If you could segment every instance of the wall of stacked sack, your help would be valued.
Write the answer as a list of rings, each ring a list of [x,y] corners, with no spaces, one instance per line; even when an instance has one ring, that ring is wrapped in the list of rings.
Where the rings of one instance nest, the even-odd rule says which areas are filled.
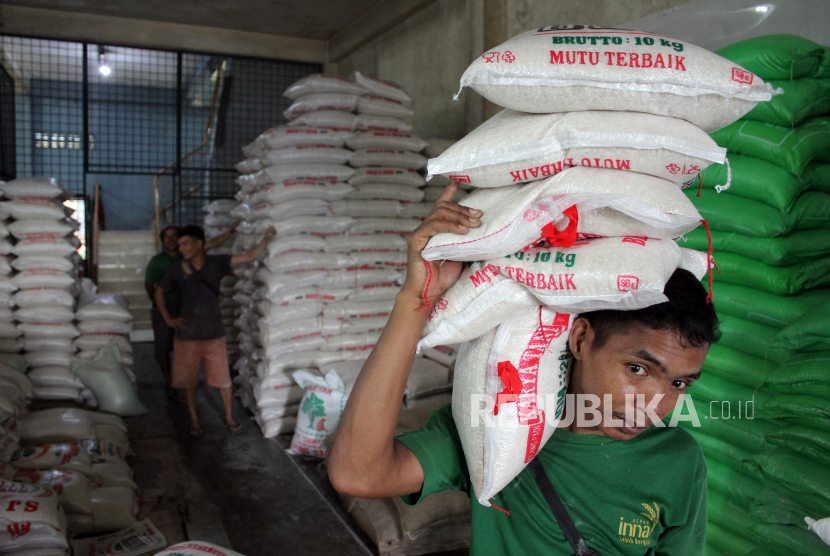
[[[237,269],[234,277],[223,282],[223,289],[238,305],[235,327],[238,331],[237,394],[254,413],[266,437],[294,431],[304,390],[292,376],[295,371],[305,370],[307,379],[338,397],[325,402],[337,409],[332,416],[322,410],[324,403],[310,402],[307,433],[295,435],[292,451],[325,456],[324,437],[336,428],[347,393],[385,325],[407,265],[405,236],[416,229],[444,188],[426,185],[424,171],[428,157],[439,155],[443,146],[433,145],[411,133],[411,128],[402,118],[412,115],[409,96],[396,85],[357,74],[355,81],[328,75],[311,75],[288,87],[284,95],[294,101],[285,113],[287,124],[267,130],[243,150],[246,157],[239,165],[239,205],[228,214],[241,220],[232,252],[240,253],[250,249],[269,226],[275,226],[278,235],[269,245],[265,259]],[[426,353],[434,359],[419,359],[406,398],[406,404],[433,403],[440,406],[439,400],[417,401],[449,392],[453,347],[443,347]]]
[[[726,190],[717,186],[726,180],[726,166],[713,166],[703,172],[701,197],[687,189],[689,197],[710,224],[716,265],[713,293],[723,332],[723,340],[711,347],[700,379],[691,390],[703,426],[690,429],[706,454],[709,482],[708,554],[745,554],[761,543],[753,554],[830,554],[830,549],[806,528],[805,517],[818,519],[830,515],[830,485],[827,470],[830,463],[830,366],[830,207],[830,52],[824,47],[798,37],[785,35],[756,38],[731,45],[719,52],[785,92],[747,113],[743,118],[711,135],[719,145],[728,149],[732,186]],[[686,247],[707,250],[706,234],[698,230],[686,235]]]

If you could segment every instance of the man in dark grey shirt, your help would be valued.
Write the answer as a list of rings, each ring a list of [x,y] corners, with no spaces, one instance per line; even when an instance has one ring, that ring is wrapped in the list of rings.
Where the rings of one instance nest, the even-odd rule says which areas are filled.
[[[260,242],[250,251],[241,255],[206,255],[204,230],[197,226],[184,226],[179,233],[179,251],[184,259],[170,267],[160,282],[155,292],[156,304],[167,325],[176,330],[173,350],[172,387],[185,390],[191,425],[190,434],[199,437],[202,432],[196,408],[196,390],[200,365],[204,363],[207,384],[220,390],[225,412],[225,420],[230,431],[236,433],[243,429],[234,419],[232,413],[232,383],[230,377],[225,339],[226,332],[222,323],[219,305],[220,280],[235,267],[255,261],[264,251],[268,243],[276,234],[274,227],[268,228]],[[163,294],[179,292],[180,306],[178,317],[171,317]]]

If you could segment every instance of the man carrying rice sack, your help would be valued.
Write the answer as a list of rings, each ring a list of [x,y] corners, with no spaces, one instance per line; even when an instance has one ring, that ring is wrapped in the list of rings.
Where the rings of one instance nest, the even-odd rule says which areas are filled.
[[[256,261],[265,250],[269,241],[276,235],[276,230],[270,226],[253,249],[241,255],[207,255],[205,251],[205,238],[203,228],[189,224],[179,231],[178,246],[182,261],[171,266],[159,283],[154,295],[156,304],[167,325],[176,330],[173,344],[172,387],[184,390],[191,422],[190,435],[199,437],[203,434],[196,408],[196,391],[200,366],[204,362],[207,385],[220,389],[228,430],[233,433],[240,433],[243,427],[234,420],[232,413],[232,385],[229,369],[224,326],[219,305],[220,282],[234,267]],[[180,296],[179,316],[172,316],[167,307],[165,295],[177,291]]]
[[[695,421],[684,394],[699,375],[710,344],[719,340],[717,317],[697,276],[679,267],[664,283],[665,302],[626,311],[608,309],[572,314],[559,307],[530,306],[460,348],[452,403],[435,412],[421,429],[395,438],[394,432],[417,345],[434,305],[462,274],[462,263],[454,261],[425,262],[421,254],[431,237],[442,232],[464,235],[481,225],[482,212],[451,202],[459,184],[452,182],[422,225],[409,236],[408,273],[387,325],[352,389],[329,461],[329,476],[337,491],[365,498],[399,497],[413,505],[430,494],[450,489],[464,491],[481,503],[473,503],[471,555],[540,554],[704,555],[707,517],[706,468],[701,450],[689,433],[675,426],[680,419]],[[516,427],[499,437],[492,428],[524,414],[526,427]],[[497,395],[473,397],[479,375],[483,390]],[[527,365],[538,368],[538,381],[529,383]],[[553,378],[542,379],[543,367],[553,370]],[[552,392],[551,401],[540,399],[542,392]],[[527,417],[529,406],[534,405],[535,420]],[[504,464],[488,469],[488,459]],[[498,475],[510,477],[499,483]]]

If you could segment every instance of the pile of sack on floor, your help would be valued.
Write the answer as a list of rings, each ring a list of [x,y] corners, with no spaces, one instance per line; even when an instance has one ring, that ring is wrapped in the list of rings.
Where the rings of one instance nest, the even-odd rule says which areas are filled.
[[[691,390],[703,426],[689,429],[703,449],[707,462],[709,482],[708,555],[755,555],[830,554],[830,547],[820,541],[821,527],[811,521],[830,516],[830,373],[830,288],[830,92],[830,53],[827,48],[794,35],[771,35],[743,41],[722,49],[719,53],[784,91],[711,136],[719,145],[728,149],[732,186],[726,190],[717,186],[726,178],[728,168],[714,165],[701,173],[702,189],[699,199],[687,190],[690,199],[709,222],[716,265],[713,292],[723,334],[722,340],[711,348],[700,379]],[[706,234],[697,229],[685,236],[685,247],[708,250]],[[830,544],[830,532],[824,529],[824,540]]]
[[[236,254],[250,249],[270,225],[276,227],[277,235],[260,261],[241,267],[223,284],[238,305],[236,323],[240,356],[234,367],[239,371],[237,395],[253,413],[267,438],[292,431],[300,424],[291,451],[323,457],[327,452],[321,441],[336,428],[349,386],[380,336],[404,276],[407,258],[405,236],[414,230],[430,210],[442,187],[425,187],[426,151],[436,156],[442,149],[410,133],[412,127],[401,119],[411,115],[410,98],[396,85],[357,74],[356,81],[317,73],[301,79],[287,89],[285,95],[293,102],[284,113],[288,124],[269,129],[244,148],[246,159],[238,165],[239,205],[228,214],[241,220],[233,250]],[[429,351],[436,361],[421,360],[406,399],[408,405],[430,403],[436,407],[448,399],[454,350],[451,346]],[[302,370],[300,385],[293,373]]]

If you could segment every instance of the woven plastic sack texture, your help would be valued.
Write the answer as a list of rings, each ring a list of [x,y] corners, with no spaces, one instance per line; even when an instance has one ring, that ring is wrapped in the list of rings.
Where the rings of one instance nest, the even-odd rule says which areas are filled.
[[[799,36],[788,34],[775,34],[751,38],[734,43],[717,51],[717,54],[740,65],[764,79],[796,79],[802,77],[814,77],[824,57],[824,47],[814,42]]]
[[[767,102],[760,103],[743,118],[784,126],[795,126],[808,117],[822,115],[830,111],[830,79],[802,79],[800,80],[774,80],[770,82],[773,87],[783,90],[785,94],[777,95]]]
[[[730,253],[716,253],[714,257],[720,271],[714,273],[715,281],[747,286],[777,295],[792,295],[830,282],[830,257],[825,257],[809,262],[782,267],[774,267],[743,256]]]
[[[810,261],[830,255],[830,229],[795,231],[783,236],[768,238],[753,237],[735,233],[712,231],[711,236],[712,245],[715,251],[733,253],[754,259],[772,266],[787,266]],[[686,234],[681,245],[687,248],[706,251],[709,244],[706,232],[702,229],[696,229]]]
[[[797,320],[779,332],[774,341],[775,344],[800,351],[823,351],[830,350],[830,320],[828,316],[830,312],[830,298],[825,300],[809,309]]]

